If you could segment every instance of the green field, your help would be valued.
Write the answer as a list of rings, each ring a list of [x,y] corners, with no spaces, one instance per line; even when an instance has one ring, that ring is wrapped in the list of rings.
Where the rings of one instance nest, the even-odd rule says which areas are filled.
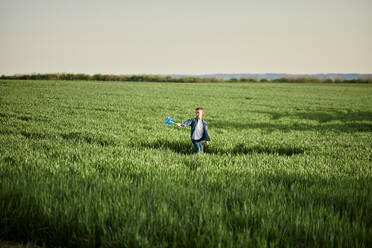
[[[372,85],[363,84],[257,83],[212,83],[208,84],[176,83],[55,81],[22,81],[0,80],[0,239],[21,242],[31,241],[39,245],[71,247],[293,247],[367,247],[372,245]],[[179,122],[194,117],[194,108],[200,106],[204,108],[211,141],[204,154],[194,155],[188,128],[169,127],[163,123],[167,115]]]

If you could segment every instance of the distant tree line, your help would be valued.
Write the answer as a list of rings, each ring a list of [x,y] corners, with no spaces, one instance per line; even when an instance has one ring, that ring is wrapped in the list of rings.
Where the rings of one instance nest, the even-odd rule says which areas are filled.
[[[226,79],[210,77],[205,78],[184,76],[185,77],[176,77],[156,75],[123,75],[101,74],[97,74],[91,75],[87,74],[57,73],[53,73],[49,74],[26,74],[4,75],[0,76],[0,79],[29,80],[58,80],[103,81],[123,81],[146,82],[159,82],[200,83],[223,82],[258,82],[301,83],[311,82],[312,83],[372,83],[372,77],[364,77],[356,79],[350,79],[338,78],[334,79],[328,78],[304,77],[283,77],[271,80],[264,78],[259,79],[254,77],[244,78],[246,77]]]

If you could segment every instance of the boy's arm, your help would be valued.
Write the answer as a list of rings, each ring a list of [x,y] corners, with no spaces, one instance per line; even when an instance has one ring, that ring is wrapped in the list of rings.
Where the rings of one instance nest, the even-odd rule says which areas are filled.
[[[205,139],[206,137],[205,141],[206,139],[206,143],[208,146],[208,142],[210,141],[210,138],[208,132],[208,126],[206,122],[205,123],[205,137],[206,135]]]
[[[176,123],[176,126],[190,126],[192,122],[192,119],[189,119],[181,123]]]

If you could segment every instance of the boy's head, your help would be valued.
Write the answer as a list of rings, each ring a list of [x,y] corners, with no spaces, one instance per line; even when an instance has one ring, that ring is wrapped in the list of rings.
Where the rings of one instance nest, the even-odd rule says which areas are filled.
[[[199,107],[195,109],[195,113],[197,118],[201,120],[204,112],[203,109],[204,108]]]

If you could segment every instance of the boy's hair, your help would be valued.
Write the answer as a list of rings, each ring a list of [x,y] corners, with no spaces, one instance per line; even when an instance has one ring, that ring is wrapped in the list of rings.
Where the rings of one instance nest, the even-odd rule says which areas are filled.
[[[195,110],[195,111],[200,110],[203,112],[204,112],[203,108],[201,107],[197,107]]]

